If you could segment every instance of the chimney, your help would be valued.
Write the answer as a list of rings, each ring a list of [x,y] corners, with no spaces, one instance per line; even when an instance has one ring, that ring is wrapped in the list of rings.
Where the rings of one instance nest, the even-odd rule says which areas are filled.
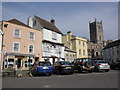
[[[33,20],[31,16],[30,17],[29,15],[28,20],[27,22],[28,26],[33,27]]]
[[[50,22],[55,25],[55,20],[53,19],[51,19]]]

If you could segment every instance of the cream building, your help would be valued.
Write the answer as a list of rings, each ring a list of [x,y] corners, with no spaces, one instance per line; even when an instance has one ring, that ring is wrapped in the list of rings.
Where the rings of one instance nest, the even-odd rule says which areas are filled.
[[[68,34],[65,35],[64,34],[62,39],[65,46],[66,47],[67,47],[72,50],[76,51],[76,58],[88,58],[88,53],[87,48],[88,50],[87,43],[87,39],[79,37],[72,35],[72,33],[70,31],[66,33]]]

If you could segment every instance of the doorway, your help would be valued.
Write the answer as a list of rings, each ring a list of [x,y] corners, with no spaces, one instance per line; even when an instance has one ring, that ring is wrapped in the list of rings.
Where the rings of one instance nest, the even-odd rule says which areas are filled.
[[[18,69],[21,68],[21,59],[18,59],[17,63],[17,67]]]

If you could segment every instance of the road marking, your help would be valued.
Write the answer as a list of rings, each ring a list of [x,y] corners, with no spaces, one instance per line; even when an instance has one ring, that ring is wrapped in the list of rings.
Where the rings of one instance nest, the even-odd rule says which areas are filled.
[[[59,77],[63,77],[65,76],[59,75],[57,76]]]
[[[49,86],[51,85],[45,85],[42,87],[47,88],[51,87]]]

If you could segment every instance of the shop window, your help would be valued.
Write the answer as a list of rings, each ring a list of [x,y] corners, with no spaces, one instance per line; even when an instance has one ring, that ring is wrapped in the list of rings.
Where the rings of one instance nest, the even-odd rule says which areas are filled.
[[[28,66],[28,61],[25,61],[25,65],[24,63],[25,66],[23,67],[27,68]]]

